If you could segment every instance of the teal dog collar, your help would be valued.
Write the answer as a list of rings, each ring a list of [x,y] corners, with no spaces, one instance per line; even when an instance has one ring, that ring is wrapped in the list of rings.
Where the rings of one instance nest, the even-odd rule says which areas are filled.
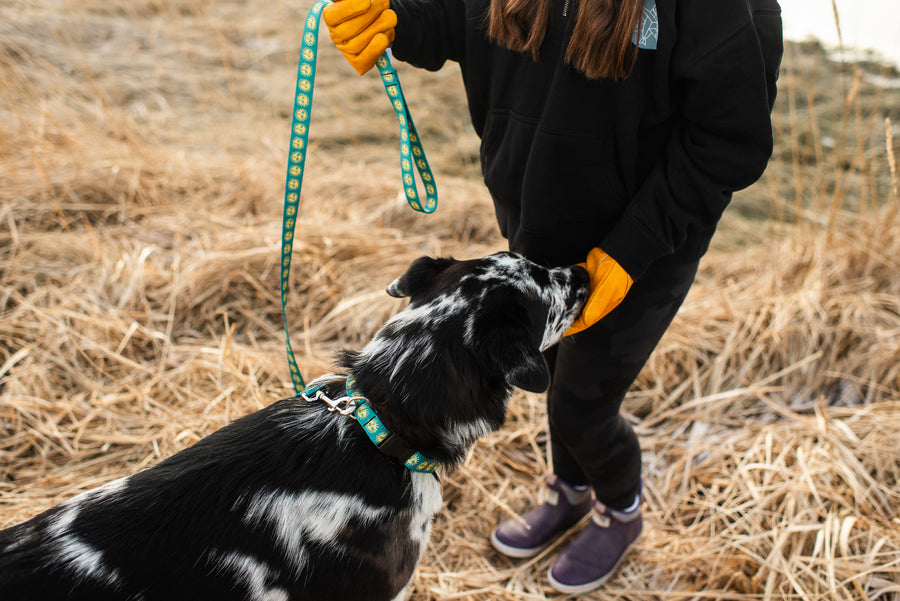
[[[346,382],[346,396],[357,400],[353,415],[363,428],[369,438],[382,452],[398,459],[410,470],[425,473],[433,473],[437,466],[437,462],[427,458],[420,453],[409,448],[405,441],[397,435],[389,432],[361,392],[356,386],[355,376],[349,375]]]
[[[362,427],[368,437],[381,452],[397,459],[407,468],[413,471],[424,473],[434,473],[438,463],[410,448],[404,439],[388,430],[370,405],[368,400],[356,386],[356,378],[349,374],[346,381],[345,397],[335,400],[330,399],[319,386],[307,388],[299,396],[308,402],[321,401],[326,403],[330,411],[353,416]]]

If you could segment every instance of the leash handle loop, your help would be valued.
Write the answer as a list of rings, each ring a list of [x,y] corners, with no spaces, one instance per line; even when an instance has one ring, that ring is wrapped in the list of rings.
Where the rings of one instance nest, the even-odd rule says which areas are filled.
[[[434,178],[402,90],[398,76],[391,62],[391,52],[388,48],[376,62],[389,98],[396,113],[401,130],[401,170],[406,200],[410,207],[417,211],[429,214],[436,210],[438,201]],[[412,168],[414,164],[424,185],[426,196],[425,204],[421,202],[416,185]]]
[[[293,388],[300,395],[306,387],[295,358],[290,339],[286,310],[292,252],[308,143],[316,66],[318,39],[321,11],[331,0],[318,0],[309,11],[305,22],[298,65],[285,186],[280,267],[280,290],[287,356]],[[403,94],[396,72],[391,64],[389,49],[376,61],[385,87],[397,115],[401,130],[401,170],[405,197],[410,207],[419,212],[432,213],[437,207],[437,191],[433,176]],[[424,205],[420,200],[412,169],[415,165],[425,188],[426,198]]]

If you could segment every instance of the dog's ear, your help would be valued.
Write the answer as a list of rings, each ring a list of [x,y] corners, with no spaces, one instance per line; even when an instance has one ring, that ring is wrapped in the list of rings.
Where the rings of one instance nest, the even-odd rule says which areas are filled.
[[[484,346],[490,358],[501,370],[507,383],[530,392],[543,392],[548,388],[550,381],[549,368],[539,347],[540,340],[535,340],[534,328],[526,309],[519,305],[495,308],[480,321],[484,327],[479,336],[484,335]]]
[[[389,285],[386,291],[390,296],[397,298],[412,297],[428,289],[435,278],[456,261],[451,258],[442,258],[420,257],[411,264],[406,272]]]
[[[504,363],[503,368],[506,379],[509,384],[530,392],[540,393],[548,389],[550,382],[550,375],[548,366],[542,354],[533,344],[520,344],[510,348],[511,354]]]

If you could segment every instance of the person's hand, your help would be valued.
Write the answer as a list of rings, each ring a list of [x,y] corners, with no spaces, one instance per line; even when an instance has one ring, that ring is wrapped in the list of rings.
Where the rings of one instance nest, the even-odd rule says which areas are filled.
[[[394,31],[397,21],[396,13],[389,8],[389,0],[337,0],[325,7],[322,12],[323,18],[328,28],[333,42],[360,75],[364,74],[374,66],[378,59],[394,40]]]
[[[629,275],[613,258],[599,248],[594,248],[590,252],[585,263],[577,264],[587,270],[590,275],[590,290],[588,299],[580,315],[565,334],[567,336],[580,332],[593,325],[614,309],[624,298],[633,283],[633,279]]]

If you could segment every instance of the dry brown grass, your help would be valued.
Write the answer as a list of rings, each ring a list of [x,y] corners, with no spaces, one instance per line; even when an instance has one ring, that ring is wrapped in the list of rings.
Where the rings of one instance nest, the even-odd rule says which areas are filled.
[[[27,0],[0,9],[0,527],[26,518],[73,494],[154,463],[240,416],[289,394],[277,285],[281,189],[299,24],[309,4],[148,1],[128,2]],[[897,88],[872,86],[867,68],[846,70],[799,46],[788,55],[776,119],[780,146],[767,178],[739,196],[681,311],[625,405],[644,447],[647,529],[630,559],[594,599],[888,599],[900,597],[900,232],[894,143],[885,117],[900,122]],[[356,78],[329,45],[323,44],[301,223],[302,241],[296,243],[290,313],[298,359],[308,377],[325,372],[337,347],[358,347],[401,305],[381,291],[419,254],[476,256],[502,247],[477,167],[477,141],[471,133],[455,68],[428,75],[400,66],[401,76],[440,185],[441,205],[436,216],[413,215],[398,198],[397,127],[377,77]],[[542,581],[554,549],[528,562],[512,562],[492,552],[486,538],[495,521],[524,508],[545,473],[545,413],[541,396],[518,393],[504,429],[479,443],[462,469],[444,475],[445,507],[414,583],[413,600],[533,600],[554,598]]]

